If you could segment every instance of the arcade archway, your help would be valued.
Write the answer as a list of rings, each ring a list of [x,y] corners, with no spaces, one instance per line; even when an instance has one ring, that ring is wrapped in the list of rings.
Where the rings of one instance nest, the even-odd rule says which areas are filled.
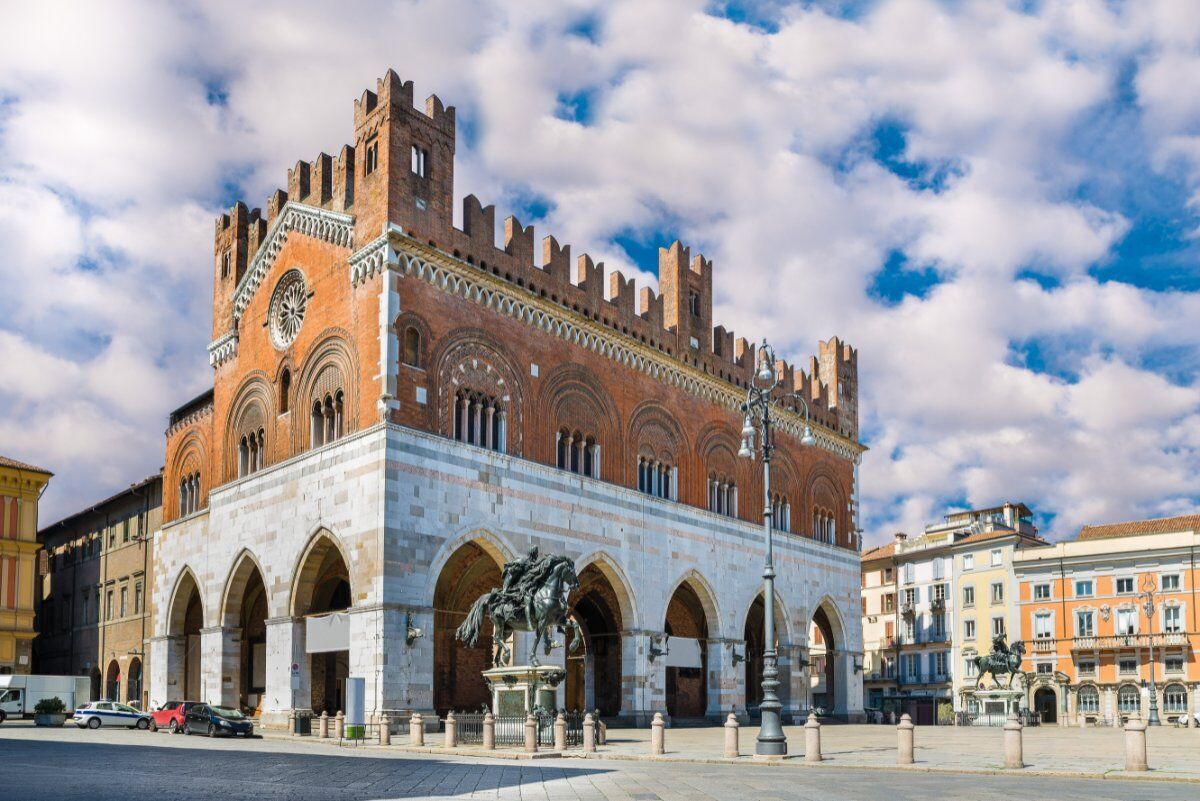
[[[116,660],[112,660],[107,668],[104,698],[113,701],[121,701],[120,684],[120,677],[121,677],[119,665]]]
[[[827,597],[817,607],[808,625],[808,663],[807,678],[810,707],[823,709],[825,715],[844,715],[846,711],[846,688],[840,683],[841,667],[846,657],[844,653],[843,632],[837,612]]]
[[[708,672],[708,647],[709,627],[704,604],[693,581],[685,581],[676,588],[667,606],[664,631],[668,637],[665,659],[666,705],[668,713],[673,719],[702,718],[707,710]]]
[[[298,617],[317,616],[347,610],[351,605],[352,594],[348,568],[341,551],[330,535],[324,534],[317,538],[310,547],[301,564],[293,597],[293,614]],[[344,709],[344,685],[349,672],[349,649],[305,654],[310,682],[310,707],[316,715],[326,711],[331,716]]]
[[[168,700],[181,700],[202,701],[201,672],[201,639],[200,632],[204,625],[203,608],[198,586],[190,570],[185,569],[178,581],[170,607],[167,626],[170,643],[168,654],[168,686],[166,693]]]
[[[126,703],[143,708],[142,689],[142,664],[140,659],[135,657],[130,662],[127,673],[126,684]]]
[[[625,623],[617,591],[610,578],[593,562],[579,573],[580,586],[571,596],[572,613],[583,633],[583,646],[573,654],[568,654],[565,705],[568,710],[600,710],[601,716],[610,717],[618,715],[621,710],[622,643],[621,632]]]
[[[745,642],[744,680],[746,708],[748,715],[757,716],[762,697],[762,676],[764,665],[764,623],[765,607],[762,593],[759,593],[747,612],[743,635]],[[780,656],[780,644],[788,639],[786,614],[776,595],[775,609],[775,647],[779,669],[779,685],[776,696],[786,705],[791,696],[791,689],[786,669]]]
[[[484,593],[501,585],[501,564],[489,549],[474,540],[461,545],[447,560],[438,576],[434,592],[434,675],[433,698],[435,711],[444,716],[449,710],[474,711],[490,704],[490,694],[481,673],[491,667],[493,649],[492,624],[485,620],[474,648],[457,640],[455,632],[465,619],[472,604]]]
[[[247,554],[243,554],[231,574],[226,590],[223,620],[225,626],[238,632],[234,641],[232,657],[233,700],[239,708],[250,711],[255,717],[259,713],[266,687],[266,620],[268,616],[267,597],[263,577],[256,563]]]

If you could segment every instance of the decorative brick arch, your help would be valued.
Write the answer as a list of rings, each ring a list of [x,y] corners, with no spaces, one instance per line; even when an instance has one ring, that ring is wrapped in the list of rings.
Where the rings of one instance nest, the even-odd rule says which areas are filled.
[[[401,367],[410,366],[405,364],[405,335],[408,328],[414,328],[419,335],[418,362],[417,368],[428,370],[431,351],[432,333],[428,325],[422,316],[414,312],[409,311],[399,314],[393,322],[393,330],[399,344],[399,363]]]
[[[188,431],[179,441],[164,477],[163,495],[164,513],[167,519],[175,519],[183,515],[180,505],[180,485],[183,480],[194,477],[199,496],[196,508],[202,508],[206,505],[209,488],[213,478],[210,474],[207,438],[201,428],[197,426]]]
[[[269,377],[261,371],[256,370],[248,374],[235,394],[228,413],[225,428],[224,474],[226,482],[238,478],[239,443],[242,437],[260,432],[264,433],[267,453],[278,453],[275,435],[274,391]],[[264,459],[264,463],[269,463],[275,459]]]
[[[707,507],[708,483],[710,479],[730,481],[739,488],[745,499],[753,497],[747,493],[750,488],[749,473],[737,455],[738,440],[732,427],[724,423],[710,423],[697,436],[696,455],[697,468],[692,480],[694,496],[700,506]]]
[[[846,514],[846,503],[836,476],[827,469],[817,465],[809,475],[804,497],[804,517],[800,522],[803,527],[802,531],[815,538],[820,538],[813,523],[817,518],[834,520],[834,545],[839,544],[847,535]]]
[[[631,414],[628,429],[628,443],[631,453],[626,465],[626,470],[631,471],[626,483],[636,485],[636,459],[644,458],[668,464],[677,468],[682,466],[683,461],[689,454],[689,445],[686,434],[676,418],[665,406],[655,401],[644,401]]]
[[[312,445],[312,427],[305,422],[314,403],[340,392],[343,396],[342,436],[358,428],[358,394],[357,389],[358,361],[350,333],[337,327],[325,330],[310,350],[301,367],[299,377],[293,377],[294,391],[294,407],[301,411],[299,416],[293,415],[292,436],[293,453],[299,453]]]
[[[556,367],[545,377],[538,401],[538,418],[546,422],[545,434],[536,452],[541,452],[547,463],[554,464],[556,460],[554,432],[560,429],[593,434],[601,447],[601,477],[615,475],[615,468],[623,462],[620,416],[608,392],[588,368],[570,362]]]
[[[479,329],[459,329],[448,337],[432,356],[430,370],[435,386],[436,407],[435,412],[436,430],[444,436],[454,438],[454,405],[457,392],[461,389],[476,392],[495,399],[502,404],[507,420],[506,452],[521,456],[524,451],[524,413],[525,393],[520,371],[516,370],[506,348],[490,335]]]

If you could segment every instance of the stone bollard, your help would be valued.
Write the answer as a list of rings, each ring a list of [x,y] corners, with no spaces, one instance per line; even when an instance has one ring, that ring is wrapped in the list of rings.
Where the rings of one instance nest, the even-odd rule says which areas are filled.
[[[288,716],[288,731],[291,736],[298,736],[296,725],[296,712],[294,709],[289,711]]]
[[[525,724],[525,728],[524,749],[526,753],[534,753],[538,751],[538,722],[533,713],[527,713]]]
[[[1147,725],[1136,712],[1129,716],[1125,728],[1125,771],[1148,771],[1146,730]]]
[[[483,748],[486,750],[495,750],[495,719],[491,711],[485,713],[483,721],[483,734],[482,732]]]
[[[409,731],[410,739],[410,745],[417,746],[424,746],[424,725],[420,713],[414,712],[410,719]]]
[[[390,728],[390,717],[385,713],[379,717],[379,745],[384,746],[389,746],[391,741]]]
[[[318,727],[319,738],[326,739],[329,737],[329,717],[327,711],[323,711],[320,717]]]
[[[730,712],[724,725],[724,758],[735,758],[739,757],[739,724],[736,715]]]
[[[1004,768],[1009,769],[1021,769],[1025,767],[1023,760],[1023,727],[1015,711],[1010,713],[1003,727],[1004,736],[1005,760]]]
[[[563,713],[559,711],[554,724],[554,746],[555,750],[561,752],[566,750],[566,721]]]
[[[448,749],[457,747],[457,723],[452,710],[447,713],[445,721],[444,747]]]
[[[898,753],[897,764],[904,765],[914,764],[914,725],[909,714],[905,713],[897,727],[898,737]]]
[[[596,743],[595,722],[591,714],[585,714],[582,726],[583,730],[583,749],[585,753],[596,753]]]
[[[651,755],[660,755],[664,754],[664,731],[665,725],[661,712],[656,712],[652,721],[651,728]]]
[[[336,738],[340,740],[344,737],[345,729],[345,717],[343,712],[340,709],[335,716],[335,730]]]
[[[822,761],[821,746],[821,726],[815,714],[810,712],[807,720],[804,725],[805,733],[805,761],[813,763]]]
[[[600,710],[597,708],[593,713],[595,724],[596,722],[596,745],[601,746],[606,745],[606,739],[607,727],[601,718]]]

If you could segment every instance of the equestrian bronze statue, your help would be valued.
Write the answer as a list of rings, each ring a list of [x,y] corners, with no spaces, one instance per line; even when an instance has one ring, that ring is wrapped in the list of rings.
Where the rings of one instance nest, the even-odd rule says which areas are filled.
[[[1000,686],[997,676],[1001,674],[1009,674],[1006,688],[1011,689],[1014,678],[1020,671],[1020,667],[1025,651],[1024,642],[1018,641],[1008,645],[1003,634],[993,638],[992,652],[988,655],[975,657],[974,661],[981,681],[984,673],[991,673],[995,689]]]
[[[580,585],[572,561],[565,556],[551,555],[539,556],[535,545],[526,557],[505,563],[502,572],[502,587],[491,590],[476,600],[457,632],[457,638],[469,646],[475,646],[486,616],[493,623],[493,638],[496,645],[493,661],[494,668],[507,663],[511,655],[507,642],[512,631],[529,631],[535,634],[530,648],[529,665],[536,667],[540,665],[536,654],[539,643],[544,643],[544,652],[548,657],[556,644],[552,642],[552,631],[556,630],[564,636],[569,628],[573,634],[568,650],[573,653],[581,643],[581,632],[577,623],[568,615],[568,595]]]

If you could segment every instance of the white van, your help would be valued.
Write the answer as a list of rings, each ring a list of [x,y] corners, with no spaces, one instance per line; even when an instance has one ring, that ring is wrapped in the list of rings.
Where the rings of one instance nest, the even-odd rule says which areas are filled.
[[[31,717],[38,702],[45,698],[58,697],[62,701],[67,712],[84,705],[90,701],[91,680],[87,677],[31,675],[0,675],[0,724],[8,717]]]

